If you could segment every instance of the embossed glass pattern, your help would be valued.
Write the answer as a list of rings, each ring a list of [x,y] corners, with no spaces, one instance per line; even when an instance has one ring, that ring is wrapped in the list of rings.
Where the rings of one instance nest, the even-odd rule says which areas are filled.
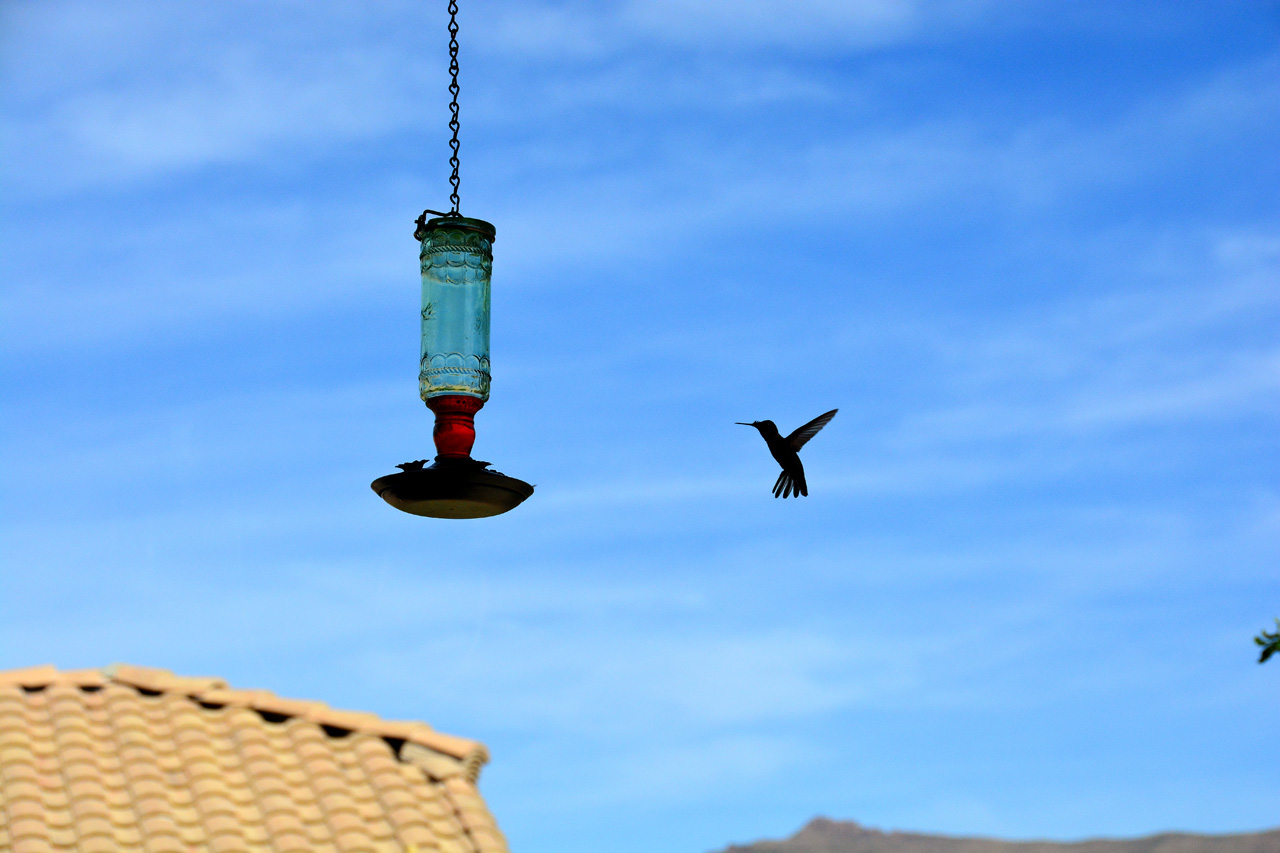
[[[480,220],[439,218],[428,221],[421,245],[421,306],[420,395],[424,401],[436,396],[456,394],[472,396],[486,402],[490,393],[490,284],[492,265],[493,226]]]

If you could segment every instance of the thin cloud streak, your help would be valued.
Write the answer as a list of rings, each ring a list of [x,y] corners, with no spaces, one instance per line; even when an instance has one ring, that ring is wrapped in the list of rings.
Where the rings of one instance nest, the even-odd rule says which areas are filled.
[[[971,205],[1043,206],[1058,197],[1077,195],[1123,174],[1127,180],[1161,160],[1150,151],[1167,151],[1174,166],[1187,142],[1172,147],[1156,140],[1204,138],[1205,142],[1274,120],[1277,97],[1266,66],[1229,73],[1156,110],[1146,107],[1112,127],[1083,133],[1061,129],[1048,139],[1032,133],[1000,143],[981,139],[970,128],[925,126],[904,132],[868,133],[851,142],[819,144],[781,173],[763,166],[773,152],[750,148],[718,153],[714,163],[698,156],[660,162],[661,180],[646,174],[603,192],[600,183],[586,182],[582,198],[551,199],[540,207],[540,222],[563,219],[553,211],[566,203],[586,213],[579,263],[589,266],[600,258],[641,252],[645,246],[734,221],[741,227],[767,211],[877,219],[878,227],[963,196]],[[120,268],[109,288],[66,280],[59,289],[23,285],[22,276],[12,280],[3,297],[11,328],[7,346],[26,348],[143,334],[153,327],[258,313],[320,308],[367,295],[392,297],[388,284],[405,275],[385,237],[399,220],[393,210],[367,197],[325,207],[301,200],[225,210],[187,210],[161,228],[119,235],[138,249],[131,256],[158,255],[162,265],[153,272]],[[518,288],[550,284],[531,263],[548,237],[544,225],[532,223],[524,211],[500,207],[504,285]],[[175,251],[189,246],[197,257],[208,254],[207,246],[246,246],[250,253],[214,259],[211,273],[182,260]],[[664,201],[661,220],[639,213],[658,204],[651,187],[684,184],[686,196]],[[604,211],[594,199],[608,197],[612,206]],[[351,222],[367,223],[353,235]],[[283,256],[276,247],[296,249]]]

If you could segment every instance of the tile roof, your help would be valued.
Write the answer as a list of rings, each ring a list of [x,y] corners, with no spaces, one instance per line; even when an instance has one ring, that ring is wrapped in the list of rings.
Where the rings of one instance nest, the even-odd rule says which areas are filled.
[[[424,723],[387,721],[372,714],[337,711],[322,703],[284,699],[264,690],[231,690],[222,679],[181,677],[164,670],[119,665],[103,670],[58,671],[50,665],[0,673],[0,850],[27,853],[39,851],[171,851],[177,853],[244,851],[506,853],[507,845],[475,787],[488,752],[481,743],[436,732]]]

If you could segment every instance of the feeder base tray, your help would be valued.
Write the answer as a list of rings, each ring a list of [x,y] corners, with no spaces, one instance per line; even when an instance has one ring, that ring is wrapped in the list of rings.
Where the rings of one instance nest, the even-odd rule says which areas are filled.
[[[490,517],[504,513],[516,507],[533,493],[534,487],[520,480],[486,469],[489,464],[471,459],[449,460],[439,458],[429,467],[412,468],[376,479],[371,485],[372,489],[390,505],[407,513],[427,517],[457,519]]]

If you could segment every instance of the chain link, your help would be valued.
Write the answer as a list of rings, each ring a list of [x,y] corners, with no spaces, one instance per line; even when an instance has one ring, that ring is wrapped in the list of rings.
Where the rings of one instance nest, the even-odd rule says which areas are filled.
[[[449,0],[448,8],[450,15],[449,27],[450,41],[449,45],[451,82],[449,88],[452,98],[450,106],[451,116],[449,124],[452,134],[450,145],[452,153],[449,161],[452,168],[450,182],[453,189],[450,196],[451,208],[450,215],[459,216],[459,144],[459,111],[458,96],[460,89],[458,81],[459,66],[457,57],[458,53],[458,27],[456,18],[458,10],[457,0]]]

